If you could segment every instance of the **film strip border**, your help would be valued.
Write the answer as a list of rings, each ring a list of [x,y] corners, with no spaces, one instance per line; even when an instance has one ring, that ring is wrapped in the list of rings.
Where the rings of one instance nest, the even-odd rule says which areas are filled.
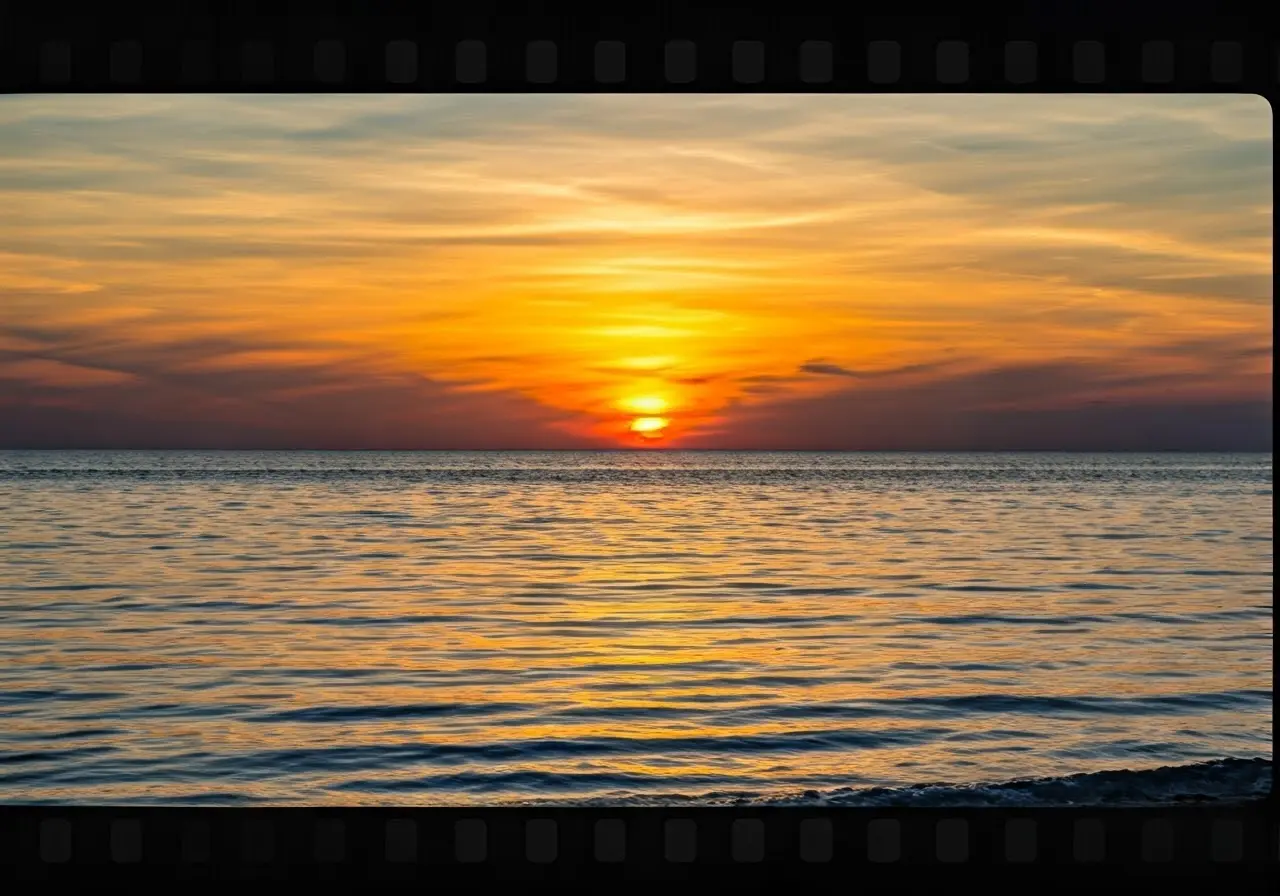
[[[635,876],[686,877],[707,869],[751,877],[786,869],[787,875],[824,876],[836,868],[889,869],[923,865],[944,866],[959,870],[967,866],[1136,866],[1149,873],[1186,874],[1190,868],[1272,870],[1280,859],[1280,832],[1273,815],[1258,805],[1232,808],[1018,810],[720,809],[340,809],[8,808],[0,810],[0,863],[23,877],[52,879],[88,865],[123,873],[160,869],[163,875],[200,876],[235,870],[253,875],[354,873],[392,878],[427,877],[447,865],[488,877]]]
[[[1185,38],[1154,30],[1149,37],[1100,37],[1090,31],[1018,34],[980,35],[912,19],[831,39],[821,27],[754,28],[744,35],[682,36],[682,31],[622,36],[622,29],[582,31],[566,25],[515,25],[528,36],[477,36],[474,29],[418,31],[413,28],[363,24],[298,22],[223,27],[218,30],[152,23],[98,25],[69,20],[12,28],[0,57],[0,88],[8,92],[63,91],[567,91],[903,90],[908,91],[1199,91],[1272,93],[1280,80],[1280,46],[1246,20],[1222,25],[1223,37],[1198,27]]]
[[[649,30],[644,26],[583,29],[564,24],[508,23],[519,37],[484,33],[496,29],[313,21],[209,26],[141,19],[132,23],[49,19],[0,30],[0,91],[566,91],[952,91],[1273,92],[1280,81],[1280,50],[1259,25],[1243,20],[1117,37],[1108,28],[1059,30],[1029,25],[991,35],[925,20],[882,21],[874,32],[862,26],[839,33],[828,23]],[[449,810],[0,808],[0,867],[21,877],[53,879],[81,872],[197,877],[209,875],[430,878],[446,867],[494,878],[622,877],[756,879],[771,873],[822,879],[838,868],[890,871],[906,866],[935,865],[954,871],[971,866],[1136,866],[1147,872],[1183,875],[1190,869],[1272,868],[1280,858],[1280,833],[1270,808],[1254,807],[1162,810],[893,810],[749,809]]]

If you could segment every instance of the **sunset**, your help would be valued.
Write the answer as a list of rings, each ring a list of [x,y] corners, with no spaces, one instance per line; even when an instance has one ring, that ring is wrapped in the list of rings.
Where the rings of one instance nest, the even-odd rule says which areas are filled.
[[[0,99],[0,609],[0,802],[262,806],[833,807],[1240,806],[1272,789],[1272,117],[1267,101],[1252,95],[675,94],[176,95],[11,95]]]
[[[9,96],[0,101],[0,356],[0,444],[10,447],[485,448],[914,449],[1268,449],[1271,439],[1271,122],[1265,100],[1244,96],[834,96],[244,96]]]

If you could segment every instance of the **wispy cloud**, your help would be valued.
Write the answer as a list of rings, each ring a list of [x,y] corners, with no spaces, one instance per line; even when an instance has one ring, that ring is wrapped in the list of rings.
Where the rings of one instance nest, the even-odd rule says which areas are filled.
[[[980,367],[965,373],[917,382],[857,385],[811,397],[779,396],[764,403],[742,406],[687,442],[689,447],[706,448],[726,444],[761,450],[806,450],[839,447],[849,450],[1272,450],[1271,401],[1264,388],[1270,374],[1243,374],[1226,389],[1190,372],[1146,373],[1104,363],[1079,361]]]
[[[856,378],[863,375],[859,372],[834,364],[818,361],[810,361],[801,365],[799,369],[802,373]]]

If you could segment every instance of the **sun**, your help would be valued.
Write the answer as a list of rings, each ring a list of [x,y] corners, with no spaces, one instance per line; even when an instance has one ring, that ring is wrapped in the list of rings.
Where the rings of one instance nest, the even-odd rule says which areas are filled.
[[[632,421],[630,428],[632,432],[646,439],[659,439],[664,435],[669,423],[668,419],[661,417],[651,416],[649,417],[639,417]]]

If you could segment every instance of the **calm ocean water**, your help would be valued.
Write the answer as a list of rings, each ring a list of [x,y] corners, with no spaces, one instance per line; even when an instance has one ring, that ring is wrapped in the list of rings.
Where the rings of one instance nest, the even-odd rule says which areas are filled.
[[[1271,784],[1272,456],[1027,454],[68,452],[0,452],[0,801],[413,804],[524,802],[1115,802],[1250,797]]]

